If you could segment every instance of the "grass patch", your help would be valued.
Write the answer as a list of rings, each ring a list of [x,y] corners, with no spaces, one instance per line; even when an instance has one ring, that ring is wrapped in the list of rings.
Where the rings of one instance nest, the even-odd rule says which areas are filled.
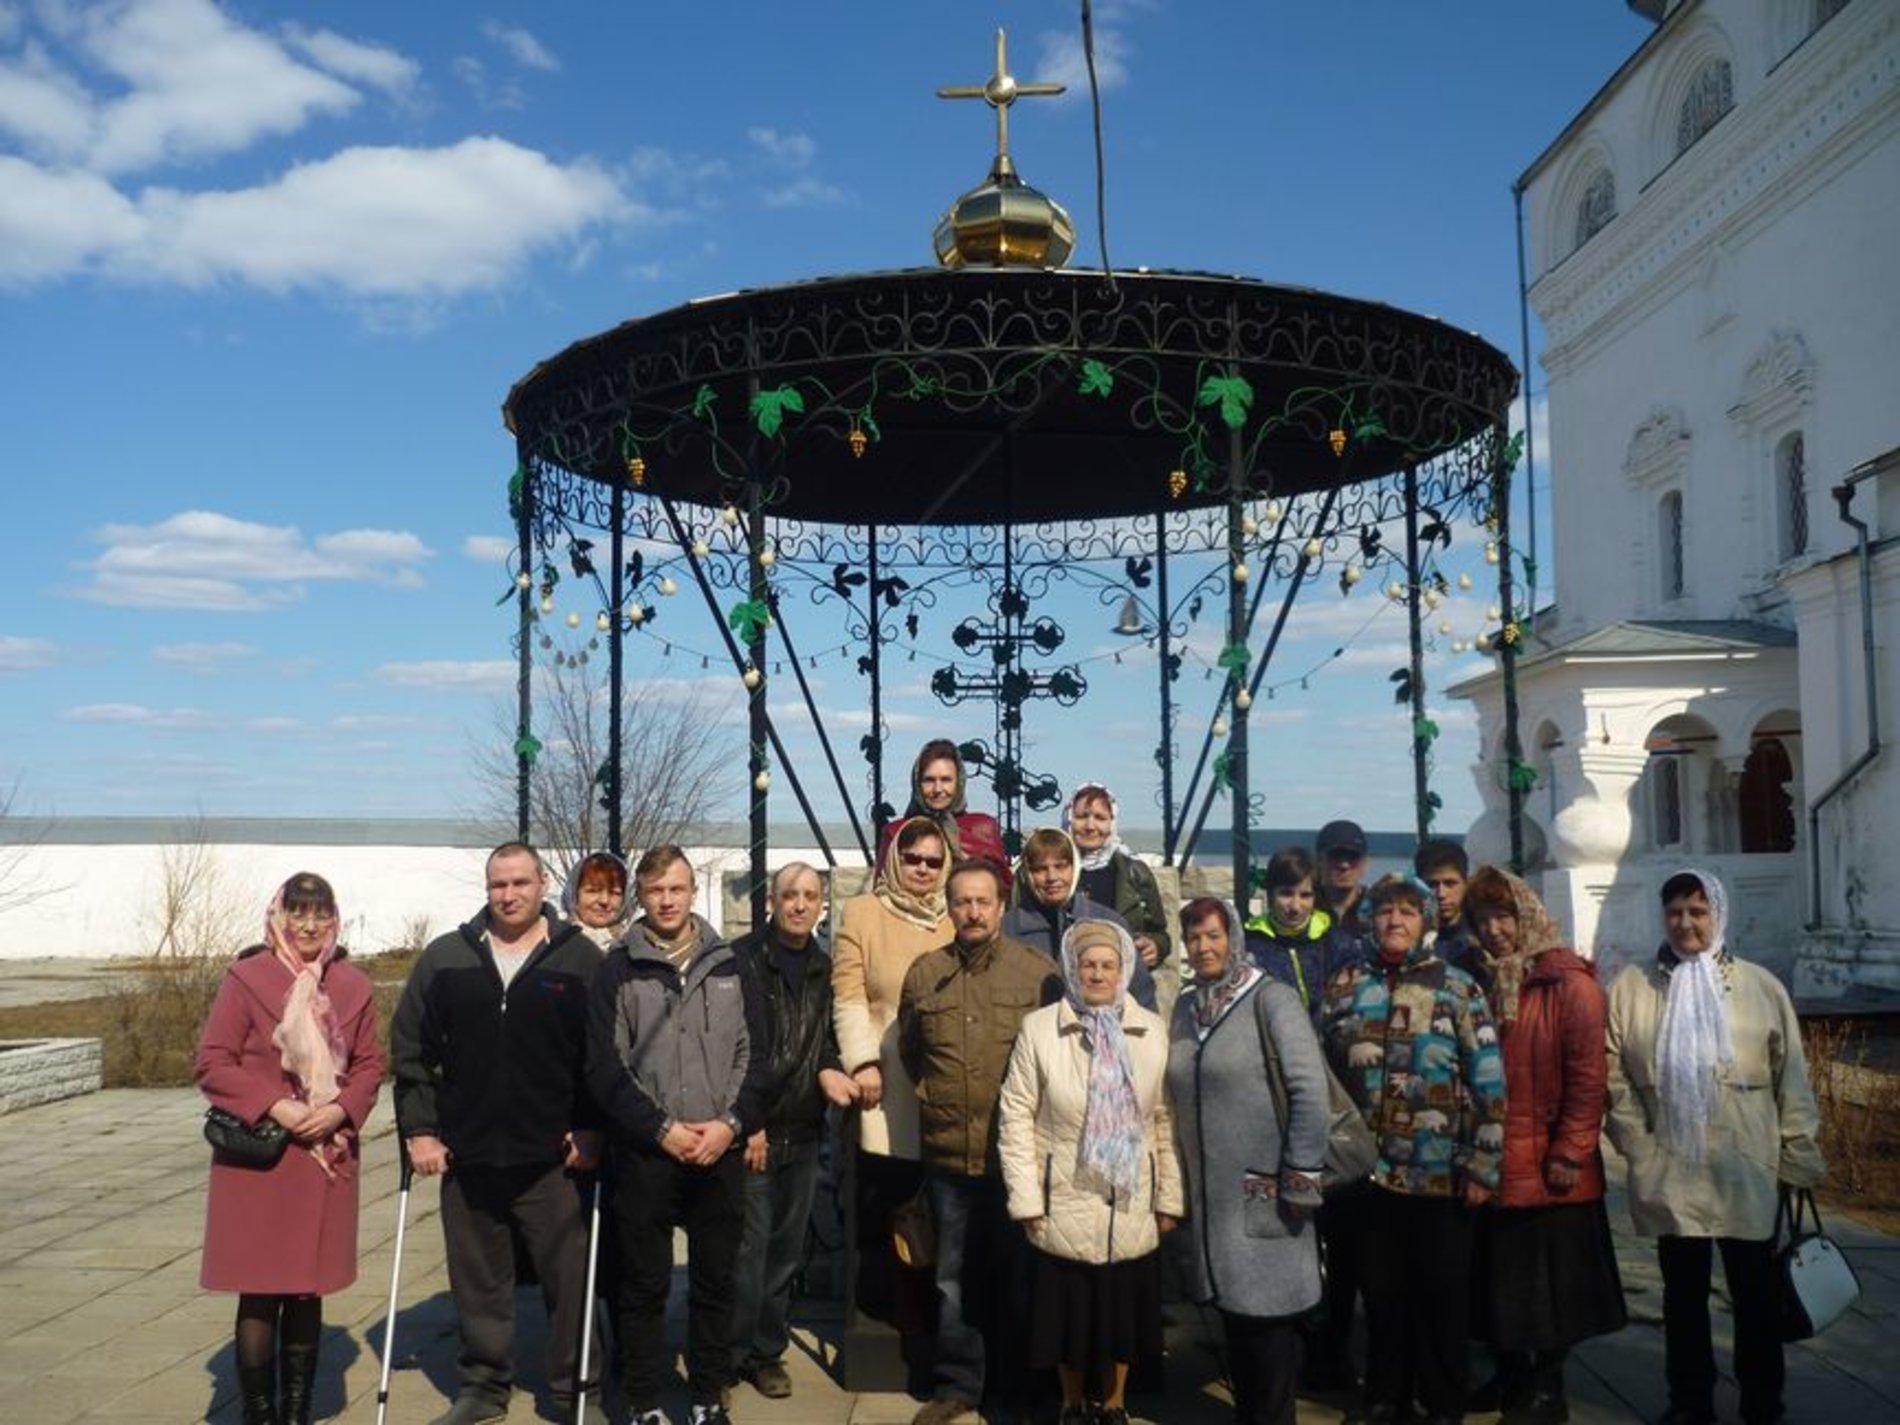
[[[1848,1019],[1813,1019],[1803,1023],[1803,1038],[1821,1117],[1821,1146],[1829,1167],[1825,1196],[1839,1206],[1873,1213],[1888,1224],[1900,1216],[1900,1138],[1893,1130],[1900,1118],[1900,1074],[1894,1067],[1894,1027]]]

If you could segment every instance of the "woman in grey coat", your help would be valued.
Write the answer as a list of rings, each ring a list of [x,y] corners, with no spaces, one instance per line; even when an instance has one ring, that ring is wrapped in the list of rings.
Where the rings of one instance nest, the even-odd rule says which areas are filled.
[[[1320,1274],[1312,1213],[1318,1208],[1327,1134],[1327,1087],[1320,1047],[1297,993],[1260,972],[1243,951],[1242,922],[1231,903],[1204,897],[1183,907],[1180,922],[1192,980],[1174,1007],[1167,1075],[1187,1193],[1191,1253],[1187,1284],[1194,1299],[1217,1306],[1224,1325],[1239,1425],[1292,1425],[1299,1364],[1297,1317],[1320,1299]],[[1284,1113],[1269,1080],[1268,1054],[1276,1058],[1286,1094]]]

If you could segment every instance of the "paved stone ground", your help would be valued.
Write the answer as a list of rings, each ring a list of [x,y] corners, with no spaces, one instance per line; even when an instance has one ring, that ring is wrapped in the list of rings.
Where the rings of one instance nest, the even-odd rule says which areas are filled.
[[[193,1092],[115,1090],[0,1117],[0,1419],[11,1425],[60,1425],[68,1421],[233,1422],[236,1418],[229,1334],[233,1301],[196,1287],[207,1155],[197,1129],[202,1103]],[[1900,1242],[1841,1222],[1830,1223],[1847,1245],[1866,1289],[1860,1308],[1820,1340],[1790,1349],[1790,1421],[1900,1420]],[[373,1422],[396,1214],[396,1174],[386,1111],[373,1123],[363,1204],[362,1269],[357,1286],[327,1300],[319,1414],[352,1422]],[[393,1425],[419,1425],[439,1413],[454,1383],[454,1339],[443,1268],[436,1187],[424,1183],[411,1196],[389,1418]],[[1663,1407],[1658,1278],[1648,1244],[1620,1238],[1634,1321],[1625,1331],[1582,1348],[1572,1368],[1573,1419],[1584,1425],[1655,1418]],[[848,1396],[831,1379],[837,1319],[820,1308],[802,1312],[790,1364],[796,1391],[787,1402],[767,1402],[742,1385],[733,1399],[737,1425],[901,1425],[917,1408],[907,1396]],[[1168,1391],[1132,1401],[1140,1418],[1170,1425],[1213,1425],[1230,1417],[1198,1315],[1187,1307],[1171,1322]],[[539,1307],[523,1293],[524,1379],[538,1381]],[[1318,1402],[1302,1404],[1303,1422],[1334,1422],[1338,1410]],[[518,1394],[511,1420],[553,1418]],[[1720,1405],[1732,1419],[1735,1399],[1726,1385]],[[1727,1316],[1717,1311],[1717,1335],[1726,1337]],[[667,1403],[683,1419],[684,1400]]]

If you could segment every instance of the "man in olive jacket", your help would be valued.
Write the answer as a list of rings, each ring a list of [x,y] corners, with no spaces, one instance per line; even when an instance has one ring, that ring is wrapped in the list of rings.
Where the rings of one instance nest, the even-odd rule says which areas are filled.
[[[1017,1032],[1028,1013],[1061,997],[1061,980],[1046,957],[1000,934],[1005,891],[1001,873],[987,862],[961,861],[951,872],[946,895],[955,938],[950,945],[920,957],[905,976],[898,1016],[900,1054],[917,1087],[926,1182],[938,1232],[936,1274],[941,1306],[937,1343],[935,1397],[914,1416],[914,1425],[946,1425],[974,1418],[987,1382],[998,1403],[1027,1417],[1022,1365],[1029,1264],[1020,1231],[1009,1221],[996,1144],[996,1120],[1001,1088]]]

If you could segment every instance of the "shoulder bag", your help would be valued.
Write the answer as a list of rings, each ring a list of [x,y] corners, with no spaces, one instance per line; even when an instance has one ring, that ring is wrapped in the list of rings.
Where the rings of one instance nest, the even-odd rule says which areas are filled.
[[[1776,1273],[1781,1293],[1780,1336],[1786,1342],[1804,1341],[1818,1335],[1856,1303],[1862,1289],[1855,1273],[1836,1243],[1824,1232],[1812,1189],[1780,1188],[1775,1234]]]
[[[229,1163],[250,1167],[265,1168],[273,1166],[282,1156],[289,1141],[289,1133],[281,1124],[267,1117],[258,1124],[250,1124],[221,1108],[212,1107],[207,1110],[203,1122],[203,1134],[217,1157]]]
[[[1328,1088],[1327,1139],[1321,1190],[1326,1193],[1358,1183],[1371,1175],[1377,1165],[1378,1146],[1356,1103],[1327,1060],[1321,1048],[1321,1061]],[[1270,1091],[1283,1137],[1290,1130],[1290,1098],[1284,1075],[1284,1070],[1265,1019],[1264,1003],[1257,1002],[1253,1009]],[[1266,986],[1264,979],[1252,993],[1259,997]]]

